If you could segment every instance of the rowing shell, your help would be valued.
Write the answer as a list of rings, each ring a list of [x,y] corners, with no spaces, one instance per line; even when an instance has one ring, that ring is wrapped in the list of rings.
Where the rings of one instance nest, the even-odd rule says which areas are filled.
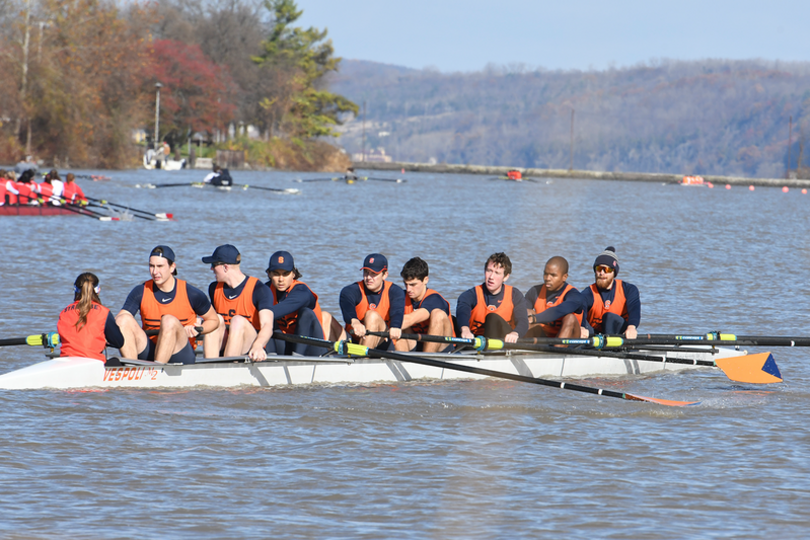
[[[75,216],[80,214],[81,212],[74,210],[70,210],[56,206],[13,205],[0,206],[0,216],[43,216],[66,215]]]
[[[339,356],[317,357],[289,356],[271,356],[264,362],[201,363],[190,365],[167,365],[150,362],[124,360],[123,367],[107,367],[100,361],[86,358],[68,357],[46,361],[0,376],[0,389],[77,388],[144,388],[209,386],[214,387],[301,385],[316,384],[364,384],[384,382],[398,382],[425,379],[476,379],[484,377],[459,371],[392,360]],[[530,354],[509,351],[495,354],[429,354],[419,353],[414,356],[432,358],[454,363],[531,377],[583,378],[587,377],[632,375],[697,368],[701,366],[609,357],[581,356],[573,354]],[[713,359],[709,352],[656,352],[657,356],[702,361]],[[715,349],[716,358],[730,358],[745,355],[745,352],[728,349]]]

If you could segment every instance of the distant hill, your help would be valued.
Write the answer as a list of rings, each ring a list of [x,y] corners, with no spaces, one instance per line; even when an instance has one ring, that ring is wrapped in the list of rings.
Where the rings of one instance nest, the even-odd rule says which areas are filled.
[[[568,169],[570,161],[572,108],[574,112],[574,169],[777,177],[784,176],[787,165],[789,118],[793,117],[791,169],[810,161],[803,151],[804,141],[810,134],[810,63],[710,60],[698,62],[661,61],[628,68],[599,71],[516,71],[495,67],[475,73],[443,73],[354,60],[343,60],[339,73],[330,80],[330,88],[361,106],[361,117],[347,123],[339,143],[351,153],[362,151],[362,106],[366,103],[366,148],[383,147],[395,160]]]

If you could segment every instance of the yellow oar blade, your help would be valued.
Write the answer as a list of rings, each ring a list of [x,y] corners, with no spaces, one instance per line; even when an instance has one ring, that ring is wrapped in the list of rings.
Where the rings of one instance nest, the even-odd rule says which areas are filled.
[[[649,402],[669,406],[684,406],[695,405],[699,403],[698,401],[688,402],[684,401],[668,400],[653,398],[625,393],[625,399],[629,400],[633,400]]]
[[[739,382],[758,384],[765,384],[781,382],[783,380],[779,369],[771,353],[768,352],[754,354],[718,359],[715,360],[715,364],[732,380]]]

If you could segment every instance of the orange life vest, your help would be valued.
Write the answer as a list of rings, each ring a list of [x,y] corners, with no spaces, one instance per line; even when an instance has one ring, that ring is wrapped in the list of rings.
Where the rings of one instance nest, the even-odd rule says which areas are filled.
[[[423,334],[427,334],[429,329],[429,319],[424,320],[426,321],[412,325],[411,329],[413,333]],[[423,301],[431,295],[434,294],[438,295],[447,305],[447,311],[445,311],[450,319],[450,303],[434,290],[430,289],[426,289],[425,295],[422,300]],[[405,298],[405,305],[404,314],[414,313],[413,303],[410,297],[406,293]],[[452,318],[451,320],[451,326],[453,332],[452,334],[455,338],[455,332],[452,323]]]
[[[297,311],[275,320],[274,324],[277,329],[283,333],[287,334],[292,332],[296,328],[298,316]],[[288,295],[296,286],[301,285],[307,288],[312,293],[316,300],[316,304],[313,310],[319,323],[322,327],[322,312],[318,301],[318,297],[305,283],[295,280],[294,280],[287,291]],[[278,304],[277,289],[271,284],[270,288],[273,295],[273,305]]]
[[[57,325],[61,346],[61,356],[93,358],[106,363],[106,358],[103,353],[106,346],[105,327],[109,312],[109,309],[93,301],[84,326],[77,330],[76,324],[79,320],[78,300],[65,308],[60,314]]]
[[[187,326],[196,322],[197,316],[190,303],[187,292],[187,285],[184,280],[176,279],[176,296],[171,302],[165,304],[158,302],[154,295],[154,281],[150,280],[145,283],[140,308],[143,330],[159,330],[162,315],[172,315],[179,319],[183,326]],[[188,338],[192,348],[196,348],[196,338]],[[157,335],[148,336],[155,344],[157,341]]]
[[[596,284],[589,285],[593,295],[594,302],[588,313],[588,321],[597,333],[603,332],[603,318],[606,313],[612,313],[620,316],[626,320],[629,318],[626,305],[626,298],[624,292],[623,284],[621,280],[615,278],[614,283],[615,290],[613,302],[608,301],[607,306],[603,302]]]
[[[360,281],[358,284],[362,298],[355,308],[357,319],[362,322],[368,310],[379,312],[387,326],[390,320],[389,292],[392,282],[386,281],[383,282],[383,288],[381,289],[379,305],[373,304],[369,304],[365,291],[364,282]],[[348,332],[352,332],[351,321],[347,321],[345,327]]]
[[[259,280],[254,277],[247,277],[247,280],[241,293],[235,299],[228,299],[224,293],[224,282],[217,283],[214,293],[213,304],[215,311],[224,318],[225,325],[229,327],[232,316],[239,315],[248,319],[254,328],[259,331],[261,327],[259,317],[259,311],[253,303],[253,292]]]
[[[545,285],[541,286],[540,291],[533,307],[536,314],[540,313],[563,302],[566,295],[569,291],[575,288],[567,283],[565,289],[559,294],[554,302],[547,302],[547,289]],[[546,337],[556,337],[562,327],[562,320],[558,319],[550,323],[539,323]],[[574,314],[581,326],[584,313]]]
[[[503,285],[503,299],[499,307],[487,306],[484,299],[483,285],[479,285],[475,287],[477,301],[471,312],[469,324],[470,331],[475,335],[481,335],[484,323],[487,315],[493,313],[500,315],[504,320],[508,322],[512,329],[516,328],[516,322],[513,317],[514,306],[512,299],[512,287],[508,285]]]

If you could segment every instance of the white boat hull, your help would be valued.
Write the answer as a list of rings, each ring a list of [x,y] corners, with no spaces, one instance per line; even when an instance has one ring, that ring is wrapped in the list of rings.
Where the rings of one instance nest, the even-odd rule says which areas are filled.
[[[261,363],[201,363],[193,365],[132,365],[120,367],[106,367],[99,360],[71,357],[49,360],[0,376],[0,389],[145,388],[209,386],[215,387],[305,385],[316,384],[356,384],[389,383],[425,379],[480,379],[484,376],[401,361],[338,357],[322,358],[273,356]],[[577,378],[630,375],[693,369],[699,366],[604,357],[547,354],[449,355],[421,355],[422,356],[480,368],[538,378]],[[744,352],[727,349],[716,355],[697,353],[667,353],[671,357],[705,360],[744,355]],[[661,351],[647,354],[661,356]]]

